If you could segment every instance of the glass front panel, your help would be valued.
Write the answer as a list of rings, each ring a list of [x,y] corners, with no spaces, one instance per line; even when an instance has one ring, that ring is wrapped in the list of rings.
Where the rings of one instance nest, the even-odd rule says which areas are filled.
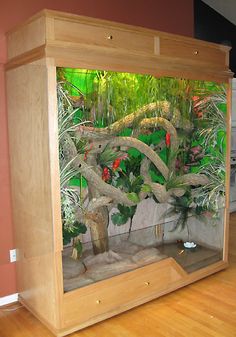
[[[172,256],[186,272],[190,273],[222,259],[225,200],[226,109],[226,85],[203,81],[197,81],[175,78],[158,78],[148,75],[79,69],[58,68],[58,107],[59,147],[61,182],[61,208],[64,246],[63,255],[64,290],[67,291],[120,274]]]

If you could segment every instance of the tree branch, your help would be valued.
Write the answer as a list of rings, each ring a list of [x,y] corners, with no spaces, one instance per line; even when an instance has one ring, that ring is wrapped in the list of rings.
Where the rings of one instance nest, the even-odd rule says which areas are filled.
[[[160,110],[164,110],[164,112],[169,112],[170,107],[170,103],[166,101],[159,101],[154,103],[150,103],[146,105],[134,112],[124,117],[105,128],[101,128],[89,127],[81,125],[77,128],[76,132],[78,132],[80,136],[87,138],[94,139],[100,139],[109,138],[112,136],[117,134],[124,129],[133,126],[138,125],[139,127],[139,122],[145,117],[146,117],[155,111]],[[155,117],[163,119],[165,118],[159,117]]]
[[[135,138],[129,137],[115,137],[111,140],[95,141],[92,144],[92,149],[90,153],[91,155],[93,154],[102,152],[107,145],[111,147],[116,147],[121,146],[130,147],[134,148],[138,150],[148,158],[151,160],[151,161],[162,175],[167,179],[167,178],[169,174],[169,169],[156,152],[152,150],[152,148],[141,141]]]
[[[87,209],[88,212],[91,212],[101,207],[106,206],[110,203],[111,203],[113,199],[105,196],[97,198],[93,198],[89,203]]]
[[[104,182],[100,176],[96,173],[94,171],[90,166],[85,163],[83,159],[83,155],[78,155],[77,159],[73,161],[72,165],[75,165],[81,173],[85,179],[87,179],[90,185],[95,189],[99,191],[102,196],[105,196],[110,198],[114,201],[128,206],[134,206],[135,204],[128,198],[126,194],[119,189],[115,187]]]
[[[171,137],[171,146],[172,150],[176,152],[178,149],[179,144],[178,142],[178,138],[176,130],[173,126],[171,122],[170,123],[167,119],[160,117],[156,117],[152,118],[146,118],[141,121],[139,125],[140,127],[140,129],[145,128],[152,128],[159,127],[163,128],[166,132],[170,133]]]

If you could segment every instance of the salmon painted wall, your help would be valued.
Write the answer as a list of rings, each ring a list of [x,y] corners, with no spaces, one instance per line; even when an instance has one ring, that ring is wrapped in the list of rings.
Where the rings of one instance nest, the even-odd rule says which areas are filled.
[[[5,94],[4,69],[4,63],[6,63],[6,57],[5,32],[34,14],[38,11],[45,8],[58,10],[83,15],[126,23],[155,29],[187,36],[193,36],[193,0],[117,0],[113,1],[107,0],[71,0],[67,1],[63,0],[40,0],[36,1],[28,0],[2,0],[0,6],[0,297],[6,296],[17,292],[15,281],[15,267],[14,263],[9,263],[9,249],[14,248],[14,243],[12,225],[10,194],[9,169],[7,131],[7,116]]]

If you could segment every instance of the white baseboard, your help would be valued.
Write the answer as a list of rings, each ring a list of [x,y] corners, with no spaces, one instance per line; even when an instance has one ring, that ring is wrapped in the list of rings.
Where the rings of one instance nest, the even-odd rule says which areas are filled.
[[[18,293],[17,293],[3,297],[0,298],[0,306],[3,306],[8,304],[13,303],[18,301]]]

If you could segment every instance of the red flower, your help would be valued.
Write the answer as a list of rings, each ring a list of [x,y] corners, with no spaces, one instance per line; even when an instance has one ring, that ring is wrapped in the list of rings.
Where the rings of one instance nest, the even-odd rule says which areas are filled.
[[[192,99],[194,102],[198,100],[199,100],[199,96],[193,96]]]
[[[120,166],[121,158],[119,158],[115,159],[115,161],[113,163],[112,168],[114,171]]]
[[[109,170],[107,167],[104,167],[102,174],[102,179],[103,181],[107,181],[111,178]]]
[[[166,139],[165,140],[167,148],[169,148],[171,143],[171,137],[170,133],[166,133]]]

